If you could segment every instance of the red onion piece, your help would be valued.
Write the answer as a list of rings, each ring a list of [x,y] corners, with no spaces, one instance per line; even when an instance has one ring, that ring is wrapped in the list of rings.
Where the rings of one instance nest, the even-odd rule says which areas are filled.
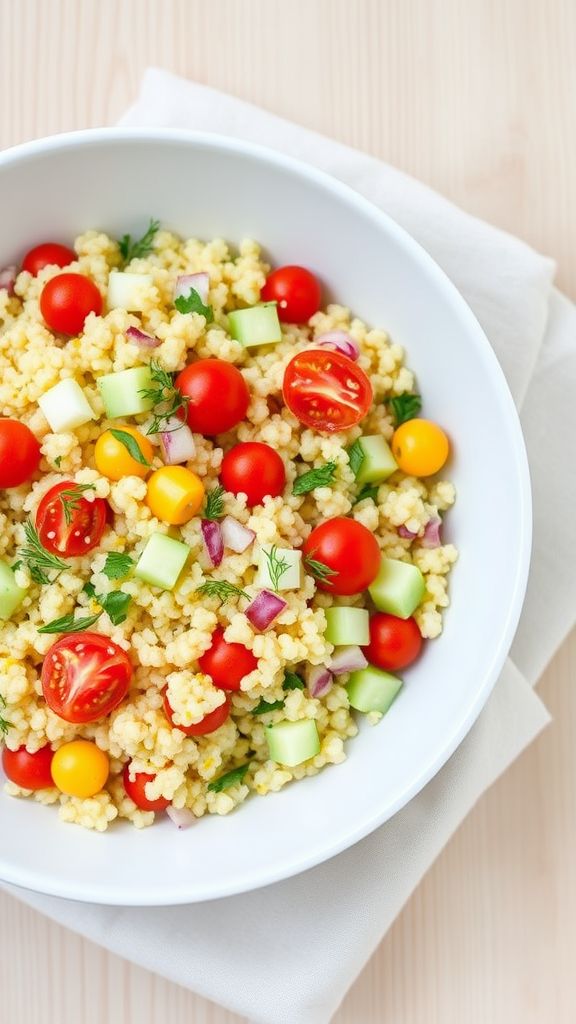
[[[170,805],[166,810],[167,815],[179,830],[184,830],[194,825],[198,820],[194,814],[187,808],[178,809]]]
[[[211,561],[213,566],[219,566],[223,560],[224,552],[224,547],[220,523],[214,520],[202,519],[201,524],[201,530],[207,553]]]
[[[222,528],[222,533],[225,546],[236,553],[242,553],[254,542],[256,535],[254,531],[249,529],[239,522],[233,517],[228,515],[224,517],[221,524]]]
[[[414,532],[409,530],[405,525],[401,525],[397,527],[397,532],[400,537],[411,540],[418,536],[418,534]]]
[[[169,465],[176,465],[188,461],[194,457],[196,452],[193,435],[189,427],[175,417],[165,423],[168,430],[160,432],[160,440],[164,461]]]
[[[5,289],[10,297],[14,294],[14,287],[18,271],[17,266],[15,265],[10,265],[0,270],[0,289]]]
[[[126,330],[126,338],[132,343],[141,348],[157,348],[161,343],[160,339],[154,336],[148,334],[135,327],[131,326]]]
[[[337,648],[331,659],[328,667],[332,674],[336,676],[365,668],[369,664],[363,652],[359,646],[350,645]]]
[[[336,330],[327,332],[314,339],[314,344],[335,349],[355,361],[358,359],[360,353],[359,346],[355,339],[345,331],[341,330]]]
[[[256,629],[263,630],[267,628],[287,606],[287,602],[276,594],[266,590],[262,590],[252,601],[245,610],[245,614],[251,623]]]
[[[440,532],[442,522],[439,517],[433,517],[428,523],[425,528],[424,533],[420,541],[421,546],[425,548],[436,548],[442,544]]]
[[[188,296],[193,288],[200,297],[202,303],[206,304],[208,299],[209,289],[209,273],[201,272],[192,274],[182,275],[177,278],[174,293],[174,299],[184,296]]]
[[[325,666],[311,666],[307,672],[307,687],[311,696],[319,698],[325,696],[331,689],[333,682],[333,673]]]

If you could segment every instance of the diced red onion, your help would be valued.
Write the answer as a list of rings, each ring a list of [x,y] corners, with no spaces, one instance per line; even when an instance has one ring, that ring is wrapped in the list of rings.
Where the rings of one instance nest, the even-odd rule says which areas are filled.
[[[242,553],[254,542],[256,535],[254,531],[246,527],[231,516],[227,515],[222,521],[222,533],[225,546],[236,553]]]
[[[442,522],[439,517],[433,517],[428,523],[425,528],[424,533],[420,541],[421,546],[425,548],[436,548],[442,544],[440,532]]]
[[[252,601],[245,610],[245,614],[253,626],[257,629],[263,630],[267,628],[287,606],[287,602],[276,594],[266,590],[262,590]]]
[[[165,425],[168,429],[160,433],[160,440],[164,461],[169,465],[176,465],[193,459],[196,452],[194,439],[191,429],[173,416]]]
[[[201,272],[192,274],[182,275],[177,278],[174,293],[174,299],[184,296],[187,297],[192,289],[196,291],[200,297],[202,303],[206,304],[208,299],[209,289],[209,273]]]
[[[311,696],[319,698],[325,696],[331,689],[333,682],[333,673],[325,666],[310,666],[307,672],[307,687]]]
[[[369,664],[363,652],[359,646],[350,645],[337,648],[328,666],[332,674],[336,676],[365,668]]]
[[[325,333],[314,339],[314,344],[335,349],[356,362],[360,354],[358,342],[349,334],[345,331],[341,330],[334,330]]]
[[[198,820],[194,814],[187,808],[178,809],[170,805],[166,810],[167,815],[179,830],[184,830],[194,825]]]
[[[213,566],[219,566],[223,560],[224,552],[224,545],[220,523],[214,520],[206,519],[202,519],[201,524],[201,530],[206,550]]]
[[[0,270],[0,289],[5,289],[10,297],[14,294],[14,287],[18,271],[16,265],[10,265]]]
[[[405,526],[403,524],[397,527],[397,532],[400,537],[411,540],[418,536],[415,532],[411,531]]]
[[[154,336],[148,334],[135,327],[131,326],[126,330],[126,336],[130,342],[141,348],[157,348],[161,343],[160,339]]]

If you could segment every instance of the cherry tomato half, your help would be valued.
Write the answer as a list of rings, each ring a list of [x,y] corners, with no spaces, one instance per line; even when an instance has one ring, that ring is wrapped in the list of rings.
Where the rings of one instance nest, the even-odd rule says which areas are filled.
[[[210,676],[215,686],[225,690],[238,690],[242,679],[257,668],[257,660],[251,651],[239,643],[230,643],[224,640],[224,630],[219,626],[212,635],[212,646],[198,660],[202,672]]]
[[[147,783],[154,781],[155,776],[153,774],[141,773],[136,774],[133,780],[130,779],[130,766],[126,763],[123,774],[123,781],[125,790],[130,799],[134,802],[139,809],[147,811],[161,812],[167,808],[170,804],[170,800],[163,798],[159,798],[155,800],[150,800],[146,795],[145,788]]]
[[[308,537],[303,546],[305,569],[316,576],[318,589],[337,595],[350,595],[359,593],[368,587],[378,574],[381,558],[379,546],[373,534],[361,523],[346,517],[335,517],[317,526]],[[316,571],[311,562],[320,563],[321,568]]]
[[[282,494],[286,481],[285,467],[282,458],[273,448],[263,442],[243,442],[236,445],[225,454],[221,468],[221,480],[226,490],[236,495],[244,492],[247,496],[247,503],[250,507],[261,504],[266,496],[276,497]]]
[[[164,710],[168,720],[174,728],[178,729],[187,736],[196,736],[209,734],[217,730],[229,717],[231,700],[227,696],[224,702],[213,711],[208,714],[197,723],[186,726],[179,724],[174,721],[174,713],[170,705],[166,692],[164,695]]]
[[[40,310],[47,325],[56,332],[68,335],[78,334],[82,332],[85,320],[89,314],[93,312],[98,315],[102,312],[103,301],[100,292],[93,281],[81,274],[69,272],[58,275],[46,283],[40,296]]]
[[[276,301],[279,320],[289,323],[302,323],[308,320],[321,308],[321,291],[319,283],[314,275],[306,268],[294,265],[289,265],[273,271],[268,277],[261,293],[261,300],[265,302]]]
[[[370,617],[370,644],[362,650],[370,663],[384,670],[393,672],[404,668],[414,662],[419,655],[423,644],[422,636],[414,618],[402,619],[388,613],[376,613]]]
[[[53,787],[53,782],[51,772],[51,765],[53,757],[53,752],[50,746],[44,746],[34,753],[29,753],[24,746],[15,751],[11,751],[5,746],[2,751],[2,766],[7,779],[16,785],[24,789],[33,791]]]
[[[76,724],[92,722],[109,715],[121,702],[127,694],[132,675],[132,667],[126,652],[106,636],[91,632],[81,632],[62,636],[48,651],[44,659],[41,675],[42,690],[47,704],[56,715],[68,722]]]
[[[55,485],[45,494],[40,503],[36,515],[36,525],[41,543],[50,552],[67,557],[79,556],[99,545],[107,520],[107,502],[100,498],[95,498],[91,501],[84,497],[82,491],[74,481],[64,481]]]
[[[38,468],[41,459],[40,444],[30,429],[24,424],[14,419],[2,418],[0,422],[0,488],[6,488],[15,487],[29,480]]]
[[[65,267],[77,259],[76,253],[71,249],[58,243],[47,242],[39,245],[31,249],[25,256],[22,262],[22,269],[28,271],[31,275],[36,276],[45,266],[54,265],[61,267]]]
[[[187,421],[191,430],[206,435],[214,435],[223,433],[235,427],[246,415],[250,399],[248,387],[240,371],[232,364],[220,359],[209,358],[200,360],[185,367],[175,380],[175,385],[183,395],[189,397],[187,408]]]
[[[286,405],[297,419],[307,426],[319,431],[329,433],[344,430],[359,423],[367,413],[373,399],[372,386],[364,371],[346,356],[338,352],[322,349],[308,349],[296,354],[287,365],[284,376],[283,395]]]

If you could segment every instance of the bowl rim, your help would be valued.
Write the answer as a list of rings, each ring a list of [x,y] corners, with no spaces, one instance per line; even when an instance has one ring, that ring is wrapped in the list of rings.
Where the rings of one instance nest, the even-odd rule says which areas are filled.
[[[109,144],[142,143],[172,143],[239,154],[282,169],[333,193],[340,200],[376,221],[395,243],[405,249],[455,307],[489,372],[492,384],[509,413],[510,440],[516,460],[519,506],[519,551],[506,621],[502,629],[499,641],[485,670],[482,683],[464,714],[460,717],[434,757],[413,776],[391,804],[370,813],[334,841],[328,837],[325,844],[308,855],[280,860],[254,875],[248,870],[209,889],[193,882],[172,892],[168,883],[164,895],[141,888],[129,894],[116,890],[113,885],[92,894],[74,880],[46,879],[40,872],[4,862],[0,853],[0,880],[39,893],[89,903],[130,906],[175,905],[207,901],[252,891],[292,877],[325,862],[363,839],[405,807],[443,767],[466,736],[481,712],[502,670],[514,638],[522,609],[529,574],[532,536],[532,509],[529,466],[519,416],[502,369],[483,329],[466,301],[448,276],[425,249],[389,215],[346,183],[304,161],[255,143],[217,133],[165,127],[119,127],[89,128],[62,133],[24,142],[0,152],[0,174],[3,167],[56,151]]]

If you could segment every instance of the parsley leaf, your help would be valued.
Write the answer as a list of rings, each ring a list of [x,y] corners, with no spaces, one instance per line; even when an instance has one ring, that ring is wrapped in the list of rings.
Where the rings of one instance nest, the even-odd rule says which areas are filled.
[[[233,769],[212,782],[207,787],[209,791],[218,793],[242,782],[250,765],[250,761],[248,763]]]
[[[59,468],[62,460],[63,456],[59,456],[54,459],[54,463],[57,468]]]
[[[365,457],[364,451],[360,443],[360,439],[357,439],[348,450],[349,464],[356,477]]]
[[[278,548],[274,544],[269,551],[262,549],[268,563],[268,572],[273,588],[277,593],[280,580],[285,573],[289,568],[289,564],[286,559],[278,556]]]
[[[260,701],[256,707],[252,709],[252,715],[260,715],[268,713],[272,711],[282,709],[284,706],[284,700],[276,700],[272,702],[268,702],[262,697]]]
[[[149,226],[143,236],[139,239],[133,241],[130,234],[123,235],[119,242],[119,249],[125,265],[135,258],[141,258],[149,254],[152,250],[155,237],[160,227],[160,222],[150,218]]]
[[[283,688],[285,691],[289,691],[297,689],[302,690],[304,689],[304,683],[298,674],[286,670],[283,684]]]
[[[370,498],[376,502],[379,486],[378,484],[365,483],[352,503],[354,505],[367,498]]]
[[[148,435],[155,434],[165,429],[167,421],[178,413],[181,409],[186,410],[190,397],[182,394],[174,384],[173,374],[169,373],[155,361],[151,360],[149,366],[153,386],[146,389],[140,389],[139,393],[142,397],[152,400],[154,407],[153,419],[147,431]]]
[[[214,316],[212,307],[204,304],[199,293],[193,287],[187,296],[181,295],[174,300],[174,304],[176,308],[180,313],[185,314],[193,312],[204,316],[207,324],[213,322]]]
[[[317,487],[328,486],[333,482],[337,466],[335,462],[330,461],[323,466],[309,471],[303,474],[294,481],[293,490],[293,495],[301,495],[309,492]]]
[[[66,525],[70,525],[73,517],[72,513],[79,510],[81,507],[80,503],[82,495],[85,491],[93,489],[93,484],[74,484],[71,488],[60,491],[58,497],[62,505]]]
[[[224,498],[225,490],[222,485],[219,485],[207,494],[204,515],[206,519],[216,520],[222,516],[224,509]]]
[[[102,609],[107,613],[113,625],[118,625],[127,619],[127,611],[132,599],[131,595],[118,590],[105,595],[95,595],[95,600],[100,604]]]
[[[236,595],[249,598],[245,591],[225,581],[213,580],[208,580],[197,589],[196,593],[209,597],[217,597],[223,602],[227,600],[231,595]]]
[[[94,585],[90,582],[86,582],[82,588],[82,592],[86,593],[90,598],[95,598],[96,592]]]
[[[0,694],[0,736],[4,736],[7,735],[8,730],[13,727],[11,722],[3,718],[2,712],[7,708],[7,704],[5,698]]]
[[[134,564],[134,560],[129,555],[119,552],[108,552],[105,563],[101,571],[108,579],[113,580],[125,578]]]
[[[63,633],[71,633],[80,632],[87,629],[97,621],[101,614],[101,612],[84,618],[74,618],[74,612],[60,618],[53,620],[44,626],[38,628],[38,633],[44,634]]]
[[[28,543],[22,548],[18,552],[22,561],[28,566],[32,580],[37,583],[48,584],[53,583],[63,571],[68,568],[68,563],[62,559],[46,550],[41,543],[37,532],[31,521],[27,521],[24,526],[25,535]],[[56,575],[51,579],[47,572],[55,571]]]
[[[143,454],[137,441],[129,432],[115,428],[108,428],[113,437],[123,445],[134,460],[142,465],[149,467],[150,464]]]
[[[422,406],[421,396],[418,394],[406,393],[387,399],[387,401],[391,409],[397,426],[417,416],[421,410]]]
[[[329,586],[333,585],[328,577],[338,575],[337,571],[330,568],[324,563],[309,556],[306,556],[304,560],[306,566],[309,571],[316,579],[325,583]]]

